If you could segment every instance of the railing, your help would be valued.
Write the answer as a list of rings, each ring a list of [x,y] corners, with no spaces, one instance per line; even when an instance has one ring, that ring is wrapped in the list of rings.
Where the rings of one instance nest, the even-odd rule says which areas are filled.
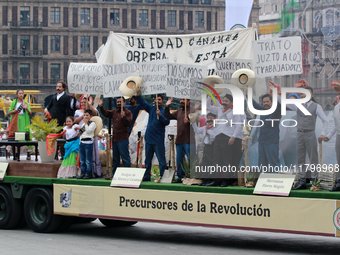
[[[17,28],[42,28],[42,22],[34,21],[10,21],[9,24],[10,27]]]
[[[13,57],[29,57],[33,58],[42,57],[42,50],[10,50],[9,53],[10,56]]]
[[[16,78],[13,78],[9,79],[0,79],[0,85],[22,85],[28,85],[26,86],[35,85],[53,85],[55,86],[57,82],[61,80],[62,79],[30,79]]]

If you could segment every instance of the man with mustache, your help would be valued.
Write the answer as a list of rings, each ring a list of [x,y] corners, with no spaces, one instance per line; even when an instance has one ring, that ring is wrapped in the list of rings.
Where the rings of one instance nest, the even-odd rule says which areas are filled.
[[[58,83],[57,81],[56,89],[57,93],[53,95],[53,96],[49,104],[45,109],[45,114],[49,112],[51,116],[52,119],[56,119],[58,120],[58,124],[59,126],[63,126],[66,120],[66,117],[72,115],[72,110],[70,106],[72,97],[69,95],[67,95],[65,91],[67,86],[65,82],[61,81],[59,81]]]
[[[154,101],[155,105],[153,105],[146,103],[140,94],[140,90],[138,89],[136,99],[138,103],[145,111],[149,113],[149,117],[145,135],[145,166],[146,170],[142,181],[150,181],[152,163],[152,159],[155,152],[159,162],[160,176],[162,177],[164,173],[166,167],[165,148],[164,144],[165,134],[165,127],[171,122],[165,118],[164,113],[163,101],[163,96],[158,94]]]
[[[258,143],[258,165],[261,169],[260,168],[261,173],[263,170],[262,166],[268,167],[269,166],[271,167],[280,166],[279,151],[279,125],[281,117],[281,104],[278,102],[276,110],[272,113],[268,115],[261,115],[260,120],[264,123],[260,130]],[[262,106],[257,103],[253,97],[253,105],[255,109],[260,110],[266,110],[271,109],[272,105],[272,96],[269,94],[264,94],[262,97]],[[271,119],[276,121],[265,121]],[[268,168],[264,170],[269,173]],[[245,91],[247,92],[247,88]]]
[[[126,109],[129,109],[127,110],[131,111],[132,115],[133,116],[131,125],[128,131],[130,135],[134,126],[134,124],[138,116],[140,110],[142,109],[140,105],[138,104],[137,103],[135,96],[132,96],[129,100],[129,105],[125,105]],[[114,103],[117,108],[117,101],[115,97],[114,99]]]
[[[195,109],[190,107],[190,100],[182,98],[180,99],[181,109],[178,110],[172,113],[170,111],[170,106],[173,102],[173,98],[171,98],[166,102],[165,113],[165,117],[170,120],[177,120],[177,126],[176,149],[176,155],[177,175],[177,179],[173,183],[181,183],[181,181],[185,176],[182,165],[183,165],[185,158],[185,154],[192,161],[196,153],[195,146],[195,137],[194,132],[190,123],[188,116],[189,113],[195,111]],[[185,106],[187,109],[187,115],[185,115]]]
[[[125,106],[125,100],[123,97],[119,97],[116,101],[117,105],[117,109],[113,110],[105,110],[103,106],[103,101],[98,99],[98,104],[100,108],[102,115],[108,118],[112,118],[113,122],[113,142],[112,146],[113,150],[113,168],[112,177],[120,163],[120,156],[122,159],[124,167],[130,167],[131,163],[129,151],[129,139],[128,141],[129,135],[128,130],[131,125],[132,121],[132,113]],[[123,111],[121,106],[123,103]]]

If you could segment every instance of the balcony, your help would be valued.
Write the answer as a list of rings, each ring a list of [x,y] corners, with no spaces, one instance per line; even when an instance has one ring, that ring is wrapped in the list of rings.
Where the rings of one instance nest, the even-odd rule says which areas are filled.
[[[9,79],[0,79],[0,86],[6,85],[7,86],[15,86],[19,85],[30,86],[39,86],[43,85],[48,86],[56,86],[56,83],[61,80],[59,79],[30,79],[16,78],[13,78]]]
[[[10,50],[9,53],[10,57],[19,58],[42,58],[42,50]]]
[[[17,29],[42,29],[42,22],[34,21],[10,21],[9,24],[10,28]]]

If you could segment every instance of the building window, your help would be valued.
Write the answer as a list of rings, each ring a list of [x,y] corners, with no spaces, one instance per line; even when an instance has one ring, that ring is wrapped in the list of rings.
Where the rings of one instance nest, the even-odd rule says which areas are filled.
[[[171,0],[160,0],[161,3],[171,3]]]
[[[199,0],[189,0],[188,3],[191,4],[198,4],[199,2]]]
[[[132,2],[142,2],[142,0],[132,0]]]
[[[139,12],[139,26],[148,26],[148,10],[142,9],[140,9]]]
[[[168,10],[168,27],[176,27],[176,11],[174,10]]]
[[[29,56],[30,44],[30,36],[28,35],[20,35],[20,44],[21,54],[19,55],[24,56]]]
[[[211,0],[201,0],[201,4],[207,5],[211,5]]]
[[[50,23],[53,24],[59,24],[60,22],[60,8],[58,7],[51,7],[51,19]]]
[[[30,74],[30,64],[28,63],[20,63],[20,84],[29,84]]]
[[[145,0],[146,3],[154,3],[156,1],[154,0]]]
[[[20,26],[29,26],[30,18],[30,7],[26,7],[26,6],[24,7],[20,7]]]
[[[81,52],[90,52],[90,36],[81,36]]]
[[[183,0],[173,0],[173,3],[176,4],[183,4]]]
[[[204,27],[204,12],[202,11],[196,11],[195,14],[195,26],[198,27]]]
[[[90,24],[90,8],[81,8],[81,24]]]
[[[50,69],[51,73],[50,79],[51,77],[51,82],[49,83],[53,84],[56,84],[60,79],[60,64],[57,64],[51,63]]]
[[[113,25],[119,25],[119,19],[120,21],[119,14],[119,9],[111,9],[110,12],[110,24]]]
[[[60,36],[58,36],[52,35],[51,38],[51,52],[60,52]]]

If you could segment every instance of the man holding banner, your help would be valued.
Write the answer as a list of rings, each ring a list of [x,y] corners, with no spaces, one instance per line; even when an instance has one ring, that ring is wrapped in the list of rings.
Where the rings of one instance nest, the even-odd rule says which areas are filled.
[[[129,100],[129,105],[125,105],[125,108],[132,112],[132,122],[130,126],[128,131],[129,135],[130,135],[134,126],[134,124],[138,116],[139,112],[141,109],[140,105],[138,104],[137,103],[135,96],[132,96]],[[114,104],[117,109],[117,100],[118,99],[114,98]]]
[[[145,111],[149,113],[149,117],[145,137],[145,165],[146,171],[144,175],[143,181],[150,181],[151,173],[152,159],[155,152],[159,162],[160,176],[162,177],[164,173],[166,167],[165,148],[164,144],[165,134],[165,127],[171,123],[165,116],[163,104],[164,101],[162,95],[157,95],[154,101],[156,106],[149,104],[145,102],[140,94],[140,90],[138,89],[136,99],[138,103]]]
[[[128,130],[131,125],[132,121],[132,114],[129,110],[125,108],[125,98],[121,97],[117,99],[117,109],[113,110],[105,110],[103,106],[103,101],[99,99],[98,102],[102,115],[108,118],[113,118],[113,145],[112,143],[113,151],[113,166],[112,177],[120,163],[120,156],[122,159],[124,167],[131,167],[131,163],[129,151],[129,139],[128,141],[129,135]]]
[[[185,177],[185,173],[184,173],[182,165],[184,164],[185,154],[192,161],[196,153],[195,142],[195,137],[193,129],[188,118],[188,114],[195,111],[195,109],[190,107],[190,100],[182,98],[180,99],[181,109],[178,110],[172,113],[170,111],[170,106],[172,103],[173,99],[172,97],[166,102],[165,113],[165,117],[170,120],[177,120],[177,128],[176,147],[176,151],[177,179],[173,183],[182,183],[181,179]],[[186,109],[189,109],[186,116]]]

